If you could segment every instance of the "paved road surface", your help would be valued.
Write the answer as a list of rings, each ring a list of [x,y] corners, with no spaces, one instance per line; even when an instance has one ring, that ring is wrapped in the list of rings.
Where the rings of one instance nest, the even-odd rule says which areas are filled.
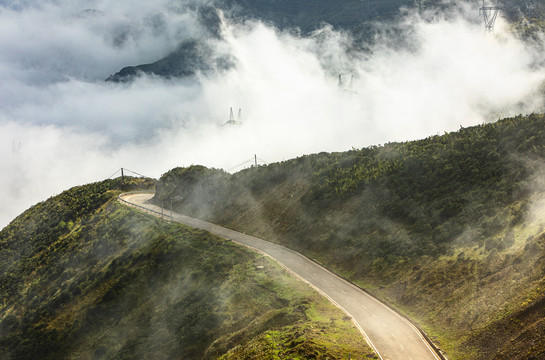
[[[307,282],[341,308],[351,316],[367,340],[383,360],[436,360],[440,359],[420,334],[418,330],[405,319],[371,296],[354,285],[332,273],[323,267],[296,252],[279,245],[268,242],[261,239],[221,227],[214,224],[173,212],[173,220],[180,223],[205,230],[256,250],[270,256],[294,274]],[[122,200],[161,213],[161,207],[146,203],[154,194],[132,193],[122,195]],[[170,211],[165,209],[165,215],[170,215]]]

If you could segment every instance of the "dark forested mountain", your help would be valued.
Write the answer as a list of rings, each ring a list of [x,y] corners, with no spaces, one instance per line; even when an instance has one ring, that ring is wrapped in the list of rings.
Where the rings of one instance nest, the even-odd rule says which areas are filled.
[[[296,249],[340,272],[417,319],[454,359],[528,359],[545,357],[545,331],[542,325],[542,303],[545,298],[544,206],[545,115],[520,116],[407,143],[393,143],[340,153],[310,155],[276,164],[254,167],[232,175],[222,171],[197,166],[174,169],[162,176],[156,187],[156,200],[174,198],[177,209]]]
[[[258,20],[282,30],[294,30],[302,36],[307,36],[313,31],[327,24],[351,34],[354,40],[353,49],[364,50],[373,43],[377,32],[384,30],[384,25],[395,28],[395,24],[403,9],[415,9],[422,12],[441,12],[456,7],[456,1],[425,0],[260,0],[218,0],[209,2],[190,2],[185,5],[194,8],[203,30],[203,36],[183,41],[176,51],[153,63],[126,67],[107,79],[111,81],[128,81],[140,72],[167,77],[185,77],[194,75],[197,71],[207,73],[228,68],[234,64],[229,57],[213,54],[207,43],[207,39],[221,39],[219,9],[231,21],[239,23],[249,20]],[[501,0],[494,4],[503,8],[502,15],[515,25],[521,25],[523,18],[525,25],[518,30],[532,34],[534,27],[528,27],[527,19],[542,24],[545,11],[545,0],[537,0],[522,3],[514,0]],[[389,36],[401,36],[400,31],[393,31]],[[383,24],[379,28],[376,24]]]
[[[204,41],[188,40],[181,43],[176,51],[161,59],[153,63],[143,65],[126,67],[117,73],[109,77],[106,81],[128,81],[132,79],[140,73],[152,74],[167,78],[178,77],[180,78],[193,76],[197,72],[205,73],[220,72],[228,69],[233,66],[233,60],[228,56],[215,54],[213,48]]]
[[[443,12],[455,8],[460,2],[452,0],[311,0],[215,0],[214,6],[227,12],[228,16],[238,19],[250,18],[260,20],[272,24],[280,29],[297,28],[301,30],[303,34],[307,34],[326,23],[331,25],[335,28],[354,32],[362,36],[371,35],[360,30],[367,24],[375,22],[392,23],[397,19],[404,9],[412,9],[422,12]],[[516,22],[522,17],[529,19],[542,19],[545,12],[545,0],[535,0],[522,2],[517,0],[502,0],[492,1],[486,0],[484,6],[499,6],[502,10],[502,16],[506,17],[509,21]],[[481,1],[477,1],[478,5],[481,5]]]
[[[415,6],[414,0],[386,0],[382,1],[356,0],[342,0],[338,1],[324,0],[277,0],[273,1],[267,0],[226,0],[216,2],[217,7],[223,9],[232,9],[232,16],[258,19],[272,24],[280,29],[293,28],[298,28],[302,30],[303,34],[307,34],[326,23],[332,25],[336,28],[348,30],[358,28],[363,22],[376,21],[385,21],[394,19],[399,13],[400,8]],[[437,0],[431,3],[439,3]]]
[[[204,4],[200,3],[187,5],[196,8],[195,12],[204,31],[203,36],[197,39],[191,39],[182,43],[176,51],[164,58],[153,63],[126,67],[108,78],[109,81],[124,81],[129,80],[139,73],[145,73],[168,77],[185,77],[194,75],[198,71],[209,72],[218,69],[210,59],[212,49],[206,44],[208,38],[216,40],[221,39],[219,11],[220,9],[228,20],[236,22],[244,22],[250,20],[259,20],[280,29],[297,29],[304,36],[326,24],[331,24],[336,28],[350,31],[362,38],[371,38],[372,28],[368,22],[391,21],[398,15],[401,7],[414,4],[412,0],[365,1],[353,0],[332,1],[328,0],[315,1],[309,0],[299,0],[295,1],[283,0],[272,1],[222,0]],[[229,61],[221,61],[220,69],[230,65]]]

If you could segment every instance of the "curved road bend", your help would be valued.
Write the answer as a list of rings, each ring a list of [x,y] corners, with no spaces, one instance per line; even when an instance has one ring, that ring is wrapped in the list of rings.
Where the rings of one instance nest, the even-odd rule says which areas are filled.
[[[368,294],[352,284],[298,253],[282,246],[265,241],[261,239],[221,227],[214,224],[173,212],[173,220],[189,226],[202,229],[240,244],[254,249],[271,257],[297,276],[307,282],[334,303],[350,315],[381,359],[386,360],[441,360],[414,326],[398,314]],[[122,200],[161,213],[161,208],[146,202],[154,195],[147,193],[122,194]],[[170,213],[165,210],[165,214]]]

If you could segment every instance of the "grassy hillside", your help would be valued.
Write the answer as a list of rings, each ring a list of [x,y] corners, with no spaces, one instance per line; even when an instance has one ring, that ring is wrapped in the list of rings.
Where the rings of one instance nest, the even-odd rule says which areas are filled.
[[[545,183],[543,179],[543,160],[545,156],[545,116],[533,114],[503,120],[413,142],[389,144],[341,153],[310,155],[276,164],[251,168],[232,175],[198,166],[174,169],[164,175],[156,185],[156,201],[173,197],[175,207],[179,210],[284,244],[318,260],[370,290],[419,322],[454,359],[520,359],[543,356],[544,335],[541,314],[545,288],[544,215]]]
[[[74,188],[29,209],[0,232],[0,359],[188,359],[237,358],[256,359],[281,357],[329,359],[358,358],[375,359],[359,333],[346,316],[303,283],[286,274],[284,270],[269,259],[204,232],[165,222],[122,206],[115,199],[120,190],[148,188],[153,184],[144,180],[132,180],[121,184],[120,180],[108,180],[103,182]]]

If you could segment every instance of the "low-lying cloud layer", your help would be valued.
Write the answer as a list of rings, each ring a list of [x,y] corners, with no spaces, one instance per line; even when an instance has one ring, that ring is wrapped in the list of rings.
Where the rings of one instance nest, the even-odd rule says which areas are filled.
[[[144,75],[129,83],[120,84],[103,81],[124,66],[153,62],[173,51],[182,40],[203,37],[204,32],[193,9],[171,0],[118,2],[94,1],[0,1],[0,148],[3,155],[0,160],[0,227],[4,225],[29,206],[74,185],[104,179],[121,166],[156,178],[172,167],[198,164],[223,168],[229,171],[255,154],[270,162],[321,151],[340,151],[393,141],[416,139],[516,114],[543,110],[541,89],[545,76],[545,70],[540,62],[544,55],[513,37],[499,19],[494,34],[485,34],[481,23],[475,20],[479,9],[465,5],[455,15],[429,18],[408,12],[401,27],[407,29],[406,47],[386,37],[365,54],[345,53],[351,39],[345,34],[326,27],[311,37],[303,38],[256,23],[235,24],[224,21],[223,40],[205,38],[208,44],[235,59],[236,66],[229,71],[187,79],[165,79]],[[219,126],[228,121],[230,107],[242,109],[242,125]],[[343,84],[340,88],[338,74],[342,74]]]

